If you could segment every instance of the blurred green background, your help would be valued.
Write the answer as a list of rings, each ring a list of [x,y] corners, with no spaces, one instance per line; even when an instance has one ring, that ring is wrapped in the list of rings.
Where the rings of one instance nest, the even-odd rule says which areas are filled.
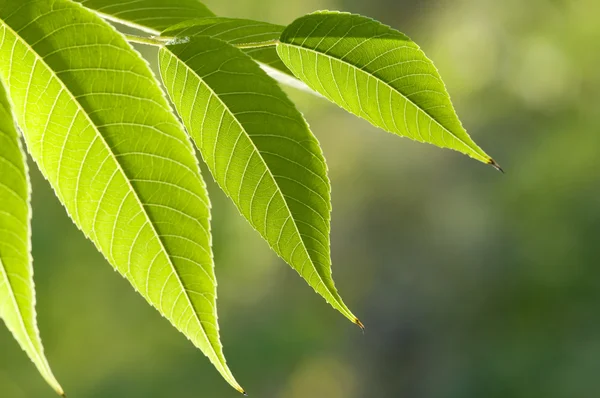
[[[600,397],[600,243],[600,121],[600,50],[600,2],[593,0],[205,0],[217,14],[286,23],[316,9],[340,9],[372,16],[410,35],[437,64],[468,132],[508,171],[504,176],[466,157],[389,135],[323,101],[304,93],[290,91],[324,146],[333,186],[332,257],[337,285],[348,304],[367,326],[366,335],[334,311],[287,266],[273,254],[208,177],[214,208],[214,238],[222,336],[230,366],[252,398],[341,398]],[[71,398],[237,397],[205,357],[140,298],[76,229],[39,173],[33,172],[33,248],[40,329],[53,370]],[[54,396],[4,327],[0,327],[0,397],[5,398],[33,398]]]

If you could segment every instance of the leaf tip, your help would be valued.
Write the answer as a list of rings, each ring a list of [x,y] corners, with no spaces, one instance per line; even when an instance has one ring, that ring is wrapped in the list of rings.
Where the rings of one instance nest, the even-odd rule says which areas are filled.
[[[363,323],[357,318],[355,318],[354,323],[360,327],[364,335],[365,329],[365,327]]]
[[[43,376],[46,381],[49,385],[56,393],[59,397],[66,398],[67,396],[63,389],[56,379],[54,377],[50,371],[48,374],[44,373]]]
[[[505,174],[505,173],[501,166],[494,160],[490,158],[488,161],[488,164],[495,168],[495,169],[499,171],[503,174]]]

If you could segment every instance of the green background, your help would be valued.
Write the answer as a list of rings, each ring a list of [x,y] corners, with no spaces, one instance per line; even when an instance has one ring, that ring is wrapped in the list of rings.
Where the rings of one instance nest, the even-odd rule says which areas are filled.
[[[474,139],[507,170],[506,176],[456,153],[412,142],[378,130],[325,101],[297,91],[290,91],[324,147],[333,187],[332,257],[337,284],[347,303],[367,326],[366,335],[333,310],[268,248],[206,174],[212,196],[214,241],[219,291],[219,315],[226,356],[236,376],[252,397],[313,398],[403,397],[412,398],[596,397],[600,392],[600,266],[600,155],[600,100],[599,1],[593,0],[207,0],[206,4],[219,15],[260,19],[283,24],[316,9],[337,9],[369,15],[402,31],[419,43],[441,71],[459,114]],[[40,326],[50,364],[70,398],[238,397],[203,356],[117,274],[71,222],[40,174],[33,172],[33,249]],[[0,329],[0,397],[5,398],[41,398],[54,396],[4,327]],[[140,48],[154,60],[152,49]]]

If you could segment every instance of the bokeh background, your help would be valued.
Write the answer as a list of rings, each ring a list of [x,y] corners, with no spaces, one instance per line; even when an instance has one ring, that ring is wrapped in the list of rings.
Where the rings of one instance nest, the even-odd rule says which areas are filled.
[[[583,398],[600,396],[600,96],[600,3],[596,0],[205,0],[217,14],[287,24],[300,15],[319,9],[338,9],[366,14],[399,29],[417,41],[438,66],[462,119],[474,139],[506,168],[506,176],[461,155],[389,135],[323,101],[304,93],[290,91],[324,146],[333,185],[332,253],[335,279],[344,299],[367,326],[366,335],[334,311],[271,251],[210,180],[214,217],[214,236],[222,336],[230,366],[252,398],[280,398],[480,398]],[[39,173],[33,172],[33,240],[40,326],[50,363],[71,398],[238,397],[203,356],[120,277],[75,228]],[[4,398],[41,398],[54,396],[6,330],[0,326],[0,395]]]

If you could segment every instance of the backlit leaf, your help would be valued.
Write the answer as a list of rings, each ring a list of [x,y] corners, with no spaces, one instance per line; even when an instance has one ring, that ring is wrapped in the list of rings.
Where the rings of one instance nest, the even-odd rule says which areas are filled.
[[[162,0],[139,0],[127,2],[121,2],[109,0],[76,0],[86,7],[96,12],[104,18],[142,30],[157,36],[164,30],[162,36],[185,35],[205,35],[214,36],[234,44],[265,41],[278,39],[284,28],[283,26],[257,21],[228,18],[218,18],[202,4],[194,0],[174,0],[167,3]],[[313,93],[308,87],[294,76],[283,63],[277,54],[275,47],[270,47],[247,49],[246,52],[262,65],[263,69],[273,77],[282,83],[295,88]]]
[[[204,352],[227,381],[241,391],[226,364],[219,338],[216,311],[216,285],[211,247],[209,203],[191,143],[172,112],[147,65],[114,28],[78,4],[64,0],[23,0],[19,2],[0,0],[0,73],[14,105],[14,111],[30,152],[74,221],[120,273],[124,275],[139,292],[197,346]]]
[[[418,46],[405,35],[378,22],[362,16],[344,13],[323,11],[305,16],[295,21],[283,32],[277,50],[283,61],[294,74],[311,88],[350,112],[387,131],[416,140],[459,151],[483,162],[495,165],[494,161],[473,142],[459,121],[444,85],[435,67]]]
[[[36,321],[35,298],[31,252],[31,219],[30,198],[31,192],[25,155],[22,150],[19,135],[15,127],[6,93],[0,81],[0,315],[20,345],[36,366],[41,374],[53,389],[62,395],[63,390],[53,375],[45,356]]]
[[[181,38],[200,36],[208,36],[222,40],[232,45],[249,44],[259,44],[265,42],[278,40],[285,27],[283,26],[252,20],[214,17],[216,18],[208,18],[196,19],[180,23],[163,31],[162,35],[168,37],[174,36]],[[287,68],[277,53],[275,46],[245,49],[244,51],[258,62],[281,72],[295,78],[291,71]]]
[[[189,19],[215,16],[207,7],[197,0],[127,0],[123,1],[119,0],[75,0],[84,6],[97,12],[105,18],[143,30],[156,35],[160,33],[163,29]]]
[[[187,43],[164,46],[159,53],[159,62],[164,84],[183,121],[219,185],[234,202],[242,214],[278,254],[300,273],[303,278],[334,307],[353,322],[360,323],[343,302],[334,285],[331,275],[330,244],[330,185],[327,175],[327,168],[317,140],[312,134],[302,116],[274,81],[270,78],[243,52],[221,40],[205,37],[195,37]]]

